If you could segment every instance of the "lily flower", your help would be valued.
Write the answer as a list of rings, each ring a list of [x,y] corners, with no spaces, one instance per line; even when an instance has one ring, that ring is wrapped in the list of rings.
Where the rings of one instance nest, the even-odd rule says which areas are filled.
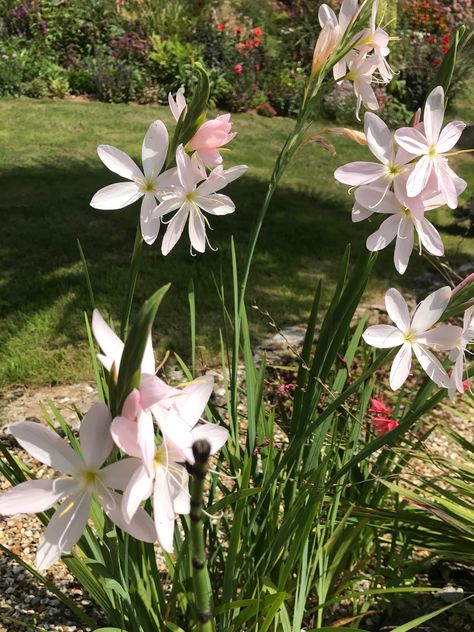
[[[379,116],[371,112],[366,112],[364,118],[364,129],[368,147],[374,156],[378,159],[381,163],[358,161],[349,163],[336,169],[334,176],[339,182],[352,186],[358,186],[371,184],[378,187],[385,187],[385,193],[394,184],[396,194],[400,189],[400,176],[408,169],[407,164],[413,159],[413,155],[403,149],[398,148],[388,127]]]
[[[176,121],[178,121],[182,113],[187,107],[186,100],[184,96],[184,88],[179,88],[176,94],[176,96],[174,99],[171,93],[168,94],[168,101],[171,112]]]
[[[231,114],[224,114],[213,119],[205,121],[199,128],[186,146],[187,150],[196,152],[199,158],[203,164],[209,167],[214,167],[222,163],[222,158],[220,154],[220,148],[226,145],[236,136],[236,132],[231,132],[232,124],[230,121]]]
[[[418,127],[403,127],[396,131],[395,138],[399,145],[415,156],[421,156],[407,181],[407,192],[410,197],[414,197],[421,193],[427,186],[430,176],[434,175],[436,188],[441,191],[448,206],[453,209],[457,207],[457,192],[453,176],[458,177],[448,166],[445,154],[455,146],[465,127],[465,123],[461,121],[453,121],[442,129],[444,114],[444,91],[442,86],[438,86],[429,94],[424,108],[423,121],[423,128]]]
[[[203,174],[198,171],[192,160],[186,153],[182,145],[177,148],[176,156],[177,170],[179,184],[169,188],[162,197],[162,201],[153,214],[154,220],[173,211],[179,210],[169,222],[162,244],[162,255],[167,255],[176,244],[180,237],[189,218],[188,230],[192,248],[199,252],[204,252],[207,240],[205,226],[207,221],[202,211],[214,215],[225,215],[235,211],[235,205],[228,196],[216,193],[244,173],[247,169],[247,165],[241,165],[225,170],[220,166],[216,167],[207,178],[203,180]]]
[[[366,343],[377,348],[384,348],[401,347],[393,362],[390,374],[390,387],[394,390],[398,390],[406,380],[410,371],[413,352],[424,370],[428,375],[438,386],[449,387],[450,383],[449,377],[439,361],[428,348],[431,344],[427,335],[447,307],[451,296],[451,290],[448,285],[432,293],[419,304],[412,318],[410,318],[407,303],[398,291],[393,288],[389,289],[385,296],[385,302],[387,313],[396,326],[388,325],[377,325],[369,327],[363,334],[363,338]]]
[[[354,91],[357,99],[356,112],[356,117],[359,121],[359,116],[360,108],[362,104],[368,109],[373,110],[379,109],[379,104],[374,91],[371,85],[373,81],[373,74],[377,68],[378,62],[375,57],[366,53],[360,53],[353,49],[345,58],[347,65],[347,72],[342,78],[353,82]]]
[[[94,208],[104,210],[119,209],[125,207],[142,198],[140,217],[140,223],[142,235],[145,242],[150,245],[156,240],[160,226],[160,222],[153,218],[153,211],[157,207],[160,194],[163,186],[175,183],[175,169],[161,173],[166,158],[168,147],[168,132],[162,121],[156,120],[150,126],[145,136],[142,146],[142,152],[143,172],[129,156],[122,151],[110,145],[100,145],[97,150],[99,157],[107,168],[129,181],[112,184],[100,189],[93,197],[90,204]]]
[[[325,37],[330,41],[333,47],[329,54],[336,49],[343,37],[347,29],[354,18],[358,10],[358,0],[343,0],[340,10],[338,18],[332,8],[325,4],[321,5],[318,12],[318,17],[321,28],[326,29],[326,33]],[[343,78],[346,73],[346,60],[341,60],[334,65],[333,72],[334,79],[337,81]]]
[[[441,350],[449,351],[449,358],[454,364],[450,377],[449,395],[453,400],[456,390],[462,394],[466,388],[466,382],[463,378],[464,367],[465,363],[465,356],[468,345],[474,344],[474,306],[472,306],[465,311],[463,319],[463,326],[460,327],[448,324],[440,326],[428,334],[427,338],[431,344]]]
[[[133,521],[136,514],[140,509],[140,503],[153,496],[153,512],[155,527],[159,541],[164,550],[168,552],[173,552],[173,538],[175,518],[176,514],[188,514],[190,510],[190,495],[188,489],[189,476],[186,469],[179,462],[181,458],[181,452],[175,449],[171,441],[164,436],[163,442],[159,447],[153,446],[154,450],[151,471],[143,464],[136,469],[124,492],[122,504],[123,512],[127,520]]]
[[[162,434],[162,442],[160,446],[152,445],[153,455],[150,463],[144,463],[136,472],[124,493],[123,502],[124,514],[131,519],[142,501],[153,495],[154,517],[159,540],[165,550],[172,551],[175,514],[189,514],[188,474],[182,464],[186,461],[193,463],[192,444],[199,439],[205,439],[210,443],[212,455],[221,448],[229,436],[227,429],[214,423],[199,423],[213,389],[213,376],[202,376],[187,384],[182,388],[170,388],[167,397],[161,399],[151,410]],[[129,425],[127,429],[124,423],[118,430],[120,436],[120,447],[130,456],[142,456],[138,441],[137,428]]]
[[[22,483],[9,490],[0,497],[0,514],[35,513],[46,511],[60,501],[64,501],[54,513],[44,533],[37,550],[36,563],[40,570],[45,570],[58,561],[63,553],[70,551],[77,542],[87,525],[93,496],[97,498],[108,517],[118,526],[136,538],[148,542],[156,541],[156,531],[152,520],[143,509],[136,513],[132,521],[126,520],[121,508],[123,498],[113,490],[124,490],[140,465],[139,459],[124,459],[102,468],[114,445],[110,433],[111,415],[104,403],[96,403],[83,418],[80,429],[80,443],[82,456],[75,452],[67,442],[50,429],[37,422],[21,422],[10,425],[11,433],[23,448],[41,462],[62,472],[66,477],[50,480],[33,480]]]
[[[416,198],[409,198],[400,186],[397,198],[393,192],[374,187],[359,187],[355,193],[356,202],[361,209],[368,209],[372,212],[390,214],[389,218],[383,221],[379,228],[367,238],[366,245],[369,251],[378,251],[384,249],[396,238],[394,257],[395,267],[400,274],[405,273],[414,245],[414,235],[416,231],[420,241],[427,251],[436,256],[441,256],[444,252],[443,242],[436,228],[425,218],[425,210],[433,208],[429,204],[429,200],[424,200],[420,195]]]

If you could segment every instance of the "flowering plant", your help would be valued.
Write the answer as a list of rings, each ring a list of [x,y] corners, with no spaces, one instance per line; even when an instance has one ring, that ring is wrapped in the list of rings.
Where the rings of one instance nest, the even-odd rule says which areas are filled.
[[[443,127],[445,89],[449,86],[455,54],[442,65],[439,84],[430,93],[412,127],[402,127],[393,134],[374,112],[364,114],[365,135],[350,129],[328,130],[366,144],[378,162],[347,163],[336,171],[338,181],[356,187],[353,220],[389,215],[367,242],[368,249],[352,264],[348,247],[341,263],[339,281],[325,313],[321,316],[321,282],[317,285],[292,386],[277,393],[287,400],[280,409],[266,406],[265,365],[253,356],[246,303],[246,290],[259,235],[276,189],[294,155],[308,139],[323,82],[350,80],[358,108],[375,109],[373,82],[389,80],[388,37],[376,21],[378,3],[344,0],[339,16],[325,4],[320,9],[321,28],[295,126],[278,155],[263,203],[256,216],[242,270],[232,241],[232,302],[228,304],[224,284],[217,288],[224,316],[221,338],[225,403],[223,411],[211,399],[214,376],[196,370],[195,290],[190,286],[191,367],[178,358],[187,380],[173,385],[159,377],[152,342],[152,324],[170,286],[161,287],[135,312],[134,299],[143,250],[161,241],[161,255],[171,257],[178,240],[185,239],[194,256],[205,256],[211,224],[236,211],[234,201],[222,191],[231,182],[245,175],[247,165],[224,166],[225,151],[235,135],[229,114],[207,119],[208,74],[197,65],[197,87],[191,99],[180,89],[168,98],[175,125],[171,133],[161,119],[150,124],[141,145],[141,167],[118,147],[100,144],[97,155],[107,168],[122,179],[95,192],[90,203],[99,212],[117,211],[140,200],[136,235],[123,301],[124,305],[119,332],[98,312],[85,257],[81,252],[93,310],[86,323],[97,382],[98,402],[81,418],[78,438],[56,409],[51,410],[65,437],[59,436],[49,416],[49,428],[35,421],[10,425],[11,434],[31,456],[62,474],[57,478],[36,480],[33,471],[2,446],[1,471],[13,486],[0,497],[0,514],[10,515],[25,510],[38,514],[46,528],[37,551],[37,568],[44,571],[61,558],[98,605],[106,622],[115,632],[164,630],[185,631],[300,630],[308,624],[322,630],[324,615],[341,589],[340,577],[354,576],[368,554],[383,555],[369,527],[352,517],[355,503],[378,507],[387,492],[372,483],[400,466],[396,456],[374,455],[380,447],[395,444],[447,395],[465,391],[466,353],[474,338],[472,278],[453,289],[446,285],[427,296],[410,316],[407,303],[395,288],[386,292],[386,310],[393,324],[366,325],[366,316],[350,327],[380,250],[396,238],[395,265],[400,274],[408,267],[415,231],[424,247],[435,255],[443,248],[438,234],[424,214],[444,204],[454,207],[465,185],[448,163],[464,124],[458,120]],[[407,406],[391,411],[372,397],[378,372],[391,359],[390,387],[400,389],[411,371],[413,353],[427,376],[416,370],[416,386],[407,395]],[[57,588],[54,592],[91,628],[99,624]],[[367,438],[360,428],[368,412],[378,436]],[[15,558],[49,586],[49,580],[1,545],[1,550]],[[446,321],[462,316],[462,325]]]

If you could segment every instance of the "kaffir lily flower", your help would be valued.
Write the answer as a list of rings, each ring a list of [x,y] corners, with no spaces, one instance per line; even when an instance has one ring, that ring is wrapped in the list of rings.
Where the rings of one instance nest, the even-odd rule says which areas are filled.
[[[60,501],[64,501],[55,512],[47,527],[37,550],[36,562],[39,570],[45,570],[58,561],[62,554],[71,550],[87,526],[93,495],[98,499],[104,511],[115,524],[136,538],[148,542],[156,541],[156,531],[152,520],[143,509],[134,514],[133,520],[126,520],[121,509],[122,497],[113,490],[124,490],[130,479],[141,465],[139,459],[124,459],[102,468],[114,445],[110,433],[111,415],[104,403],[96,403],[83,418],[80,429],[80,442],[82,456],[75,452],[67,442],[50,429],[37,422],[20,422],[10,426],[11,432],[22,447],[39,461],[64,473],[65,477],[52,480],[31,480],[15,486],[0,497],[0,514],[35,513],[46,511]]]
[[[176,94],[176,98],[174,98],[170,92],[168,95],[168,100],[170,109],[172,114],[176,121],[178,121],[182,113],[187,107],[186,100],[184,96],[184,88],[179,88]]]
[[[153,495],[154,513],[155,524],[160,542],[165,550],[172,551],[175,513],[184,514],[189,513],[188,476],[186,470],[181,464],[186,461],[193,463],[192,444],[199,439],[206,439],[211,447],[211,455],[219,450],[230,435],[225,428],[216,424],[206,422],[198,424],[212,392],[213,380],[212,376],[202,376],[184,386],[182,389],[170,388],[167,396],[151,409],[162,434],[162,444],[157,448],[153,442],[153,455],[150,463],[144,463],[136,472],[124,493],[123,506],[125,515],[131,519],[142,501]],[[126,453],[136,457],[141,455],[137,432],[137,426],[123,419],[116,429],[119,445]]]
[[[388,315],[396,326],[388,325],[377,325],[369,327],[363,334],[363,338],[367,344],[379,348],[401,347],[393,362],[390,374],[390,385],[393,390],[400,388],[407,378],[410,371],[413,352],[424,370],[428,375],[438,386],[449,387],[450,383],[448,375],[440,363],[428,348],[431,344],[427,334],[437,322],[448,305],[451,295],[451,288],[447,286],[432,293],[420,303],[411,319],[409,315],[407,303],[396,289],[392,288],[385,294],[385,303]]]
[[[346,164],[336,169],[334,176],[339,182],[352,186],[358,186],[371,184],[378,187],[385,187],[384,196],[393,183],[396,195],[400,190],[400,177],[407,169],[407,164],[413,159],[413,155],[402,149],[397,147],[392,134],[387,126],[381,118],[372,112],[366,112],[364,118],[364,129],[368,147],[381,164],[372,162],[358,161]]]
[[[369,28],[365,29],[357,38],[357,47],[360,52],[372,52],[377,61],[377,69],[384,83],[388,83],[392,80],[393,73],[385,58],[390,52],[388,45],[390,38],[388,34],[384,30],[377,26],[376,21],[378,9],[378,0],[374,0],[372,8]]]
[[[373,75],[377,68],[378,64],[378,60],[372,55],[365,53],[359,53],[354,50],[345,57],[347,64],[347,72],[343,78],[353,82],[353,86],[357,101],[356,110],[356,118],[359,119],[360,108],[363,103],[367,109],[376,110],[380,107],[374,91],[371,85],[373,81]]]
[[[391,411],[379,400],[375,398],[371,398],[371,405],[368,412],[372,413],[371,422],[373,424],[376,431],[376,436],[378,437],[393,429],[398,426],[398,422],[392,419],[391,418]]]
[[[122,504],[123,512],[127,520],[133,521],[136,514],[140,509],[140,503],[153,495],[153,511],[155,526],[159,541],[164,550],[168,552],[173,552],[173,539],[175,514],[188,514],[190,510],[190,495],[188,489],[189,476],[185,468],[179,462],[180,458],[180,451],[175,449],[171,442],[164,437],[162,444],[154,450],[151,473],[143,463],[133,474],[124,492]]]
[[[160,221],[153,217],[153,211],[157,206],[163,186],[173,184],[175,179],[175,169],[161,173],[166,158],[168,147],[168,132],[162,121],[158,120],[151,124],[145,136],[142,147],[143,173],[129,156],[120,150],[110,145],[100,145],[97,150],[99,157],[107,168],[130,181],[111,184],[101,189],[94,195],[90,203],[93,208],[104,210],[119,209],[129,205],[141,198],[140,225],[143,238],[146,243],[151,245],[156,239],[160,228]]]
[[[169,389],[166,396],[160,399],[158,403],[152,407],[152,413],[161,431],[181,453],[181,459],[194,464],[194,457],[192,451],[192,444],[199,439],[204,439],[210,443],[210,453],[213,454],[219,450],[227,440],[229,435],[227,429],[215,423],[206,422],[201,418],[213,390],[213,376],[201,376],[179,388]]]
[[[222,163],[222,158],[220,154],[220,148],[226,145],[235,137],[236,133],[231,131],[232,125],[230,121],[231,114],[224,114],[212,119],[204,122],[199,128],[186,146],[187,150],[196,152],[196,153],[203,164],[209,167],[214,167]]]
[[[427,208],[431,209],[430,200],[425,200],[420,196],[416,198],[409,198],[400,186],[397,198],[393,192],[374,187],[361,187],[356,190],[355,194],[357,209],[367,209],[371,212],[391,214],[389,218],[383,221],[379,228],[367,238],[366,245],[369,251],[378,251],[384,249],[395,239],[394,262],[397,271],[401,274],[405,273],[414,245],[414,235],[416,231],[420,241],[427,251],[436,256],[441,256],[444,252],[444,247],[440,236],[436,228],[428,221],[424,215]]]
[[[170,387],[162,380],[155,375],[155,360],[150,334],[148,338],[141,364],[140,389],[135,389],[127,396],[120,416],[114,419],[111,429],[113,439],[120,448],[133,456],[140,456],[148,469],[150,470],[154,452],[155,435],[153,421],[150,411],[151,407],[168,394]],[[98,358],[109,372],[114,368],[117,375],[119,371],[124,344],[104,320],[98,310],[94,310],[92,321],[92,330],[97,342],[104,353],[98,354]],[[124,447],[127,438],[131,433],[134,437],[134,441],[138,444],[138,454],[132,453]]]
[[[216,192],[240,176],[247,170],[247,166],[241,165],[225,170],[220,166],[216,167],[207,178],[203,180],[203,173],[198,170],[192,160],[186,153],[181,144],[176,153],[177,172],[179,184],[169,188],[162,196],[162,201],[153,214],[153,218],[157,219],[173,211],[179,210],[169,222],[162,244],[162,255],[167,255],[180,238],[186,224],[189,218],[188,228],[192,249],[204,253],[207,241],[205,225],[207,221],[202,211],[214,215],[225,215],[235,211],[235,205],[228,196]]]
[[[458,121],[451,122],[442,129],[444,114],[444,89],[439,85],[429,94],[424,108],[423,127],[404,127],[396,131],[395,137],[399,145],[415,156],[421,157],[415,166],[407,181],[407,192],[410,197],[415,197],[426,188],[432,173],[435,179],[435,188],[441,191],[447,204],[452,208],[457,208],[457,193],[454,180],[457,176],[448,166],[445,154],[455,146],[465,127],[465,123]]]
[[[318,12],[318,17],[321,28],[326,30],[325,38],[329,39],[333,47],[329,54],[335,50],[342,39],[347,29],[352,21],[358,10],[358,0],[343,0],[340,10],[338,18],[332,8],[325,4],[321,5]],[[346,73],[346,64],[345,60],[341,60],[334,65],[333,72],[334,79],[337,81],[343,78]]]
[[[465,357],[468,345],[474,344],[474,305],[465,311],[463,319],[463,326],[459,327],[450,324],[442,325],[426,335],[430,344],[441,350],[449,351],[449,358],[454,364],[450,376],[449,395],[453,400],[456,390],[462,394],[467,386],[463,380]]]

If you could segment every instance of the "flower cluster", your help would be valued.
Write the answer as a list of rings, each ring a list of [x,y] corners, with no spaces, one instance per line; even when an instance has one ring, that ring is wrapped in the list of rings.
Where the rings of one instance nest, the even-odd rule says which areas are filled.
[[[142,143],[142,154],[143,172],[128,155],[113,146],[103,145],[98,146],[98,156],[108,168],[129,181],[109,185],[98,191],[93,197],[90,204],[95,208],[105,210],[119,209],[129,205],[141,198],[140,226],[144,241],[150,245],[156,241],[162,221],[168,224],[162,243],[162,254],[167,255],[179,239],[187,222],[192,249],[203,253],[208,242],[205,228],[208,221],[203,212],[213,215],[223,215],[234,212],[235,206],[229,197],[217,192],[244,173],[248,167],[242,165],[223,170],[220,149],[236,136],[231,131],[230,113],[204,122],[185,146],[181,144],[176,149],[176,167],[164,170],[169,142],[167,129],[162,121],[156,120],[150,126]],[[169,95],[170,110],[177,122],[188,107],[183,92],[179,90],[175,98]],[[177,210],[173,217],[165,221],[162,217]]]
[[[353,39],[354,45],[350,52],[333,66],[333,76],[336,81],[348,80],[352,82],[357,101],[356,117],[358,117],[361,103],[368,109],[375,110],[379,108],[379,104],[372,86],[373,82],[386,84],[390,82],[393,74],[386,60],[389,51],[388,44],[390,39],[388,34],[376,24],[378,0],[372,4],[372,12],[369,26],[355,35]],[[347,31],[360,11],[358,0],[343,0],[338,18],[332,9],[326,4],[321,5],[318,15],[321,27],[321,31],[316,44],[313,58],[312,73],[316,73],[324,66],[343,40]]]
[[[417,116],[412,127],[402,127],[392,134],[385,123],[374,113],[366,112],[364,124],[368,147],[380,163],[358,161],[346,164],[335,171],[335,177],[339,182],[357,187],[355,191],[355,202],[352,212],[353,221],[358,222],[378,213],[390,215],[368,239],[366,245],[371,252],[383,249],[395,239],[394,264],[400,275],[405,272],[413,249],[415,231],[422,247],[435,256],[441,256],[444,252],[442,240],[437,230],[425,216],[427,212],[446,204],[453,209],[457,207],[458,197],[465,189],[467,183],[457,176],[448,163],[449,152],[457,142],[465,126],[461,121],[450,122],[443,129],[444,106],[444,90],[439,85],[428,96],[424,110],[422,123]]]
[[[0,499],[0,514],[9,515],[22,512],[36,513],[46,511],[61,502],[51,519],[38,546],[36,562],[39,569],[46,570],[76,544],[87,525],[93,500],[97,499],[108,517],[120,528],[140,540],[150,543],[158,540],[165,550],[172,552],[175,515],[190,512],[190,498],[186,462],[193,463],[192,444],[201,438],[209,442],[212,454],[220,449],[229,436],[225,427],[200,420],[213,388],[213,377],[204,376],[177,388],[168,385],[155,375],[155,361],[150,336],[142,360],[139,387],[131,392],[126,399],[120,416],[113,418],[105,403],[96,403],[83,418],[80,429],[80,453],[50,429],[37,422],[22,422],[10,425],[10,431],[22,447],[36,459],[62,473],[63,477],[47,480],[29,480],[5,492]],[[124,345],[95,309],[91,326],[102,353],[98,357],[115,382],[118,378]],[[153,496],[153,520],[140,504]],[[125,458],[109,461],[114,444],[122,451]]]
[[[371,422],[376,432],[376,436],[378,437],[393,429],[398,426],[398,422],[397,422],[391,418],[392,414],[391,410],[383,404],[383,402],[375,398],[370,399],[371,404],[368,411],[371,415]]]
[[[385,302],[387,313],[395,325],[377,325],[369,327],[363,334],[364,341],[372,346],[379,348],[401,347],[392,364],[390,376],[390,385],[393,390],[399,389],[407,379],[410,371],[413,353],[429,377],[440,387],[447,388],[452,399],[456,391],[463,393],[466,387],[463,377],[465,356],[468,345],[474,344],[474,306],[467,309],[464,315],[463,327],[450,324],[438,324],[451,298],[452,292],[448,285],[432,293],[419,304],[412,317],[410,317],[407,303],[396,289],[390,288],[385,295]],[[431,350],[444,351],[449,352],[449,360],[454,363],[449,375]]]

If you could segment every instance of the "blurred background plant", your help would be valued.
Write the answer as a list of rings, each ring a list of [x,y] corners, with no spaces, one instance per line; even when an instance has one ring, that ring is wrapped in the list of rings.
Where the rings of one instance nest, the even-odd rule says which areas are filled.
[[[265,116],[295,116],[304,82],[310,66],[317,32],[319,3],[297,0],[251,2],[247,0],[229,0],[218,3],[214,0],[163,0],[158,7],[150,0],[0,0],[0,95],[62,98],[69,94],[83,95],[109,102],[166,102],[168,92],[183,86],[188,93],[192,87],[192,65],[197,60],[205,65],[211,77],[211,105],[233,111],[252,109]],[[397,3],[380,2],[380,17],[394,38],[390,63],[399,72],[387,89],[377,91],[384,117],[390,125],[406,123],[420,104],[450,43],[451,34],[461,23],[471,29],[474,22],[472,0],[447,1],[401,0]],[[330,89],[321,106],[322,113],[333,121],[353,123],[353,98],[342,84]],[[472,38],[465,38],[451,90],[451,97],[468,81],[474,66]],[[336,8],[340,4],[334,0],[328,3]]]

